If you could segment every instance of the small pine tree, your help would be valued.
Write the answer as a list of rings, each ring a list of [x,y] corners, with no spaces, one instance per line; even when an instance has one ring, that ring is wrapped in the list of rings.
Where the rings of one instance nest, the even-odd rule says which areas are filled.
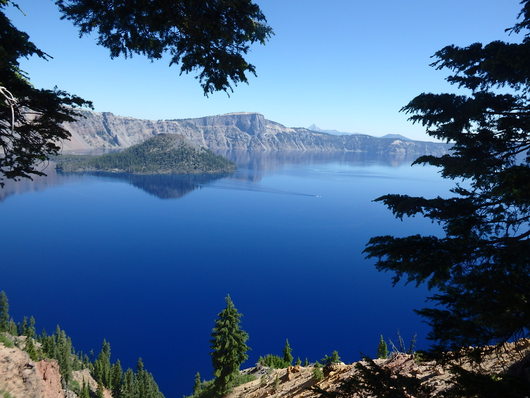
[[[113,366],[112,364],[111,373],[111,386],[110,386],[112,393],[113,397],[118,397],[121,385],[122,384],[123,372],[120,360],[117,360],[115,364]]]
[[[24,315],[22,322],[23,323],[19,323],[18,328],[18,335],[23,336],[27,336],[28,330],[28,318],[25,316]]]
[[[320,365],[317,361],[313,369],[313,375],[314,379],[318,382],[322,380],[324,377],[324,375]]]
[[[201,384],[202,384],[201,377],[199,372],[197,372],[195,376],[193,390],[193,394],[198,394],[201,390],[202,389]]]
[[[301,361],[300,357],[297,357],[297,359],[295,363],[296,366],[300,366],[302,362]]]
[[[6,294],[3,290],[1,291],[0,292],[0,332],[10,331],[9,330],[9,324],[10,320],[9,309],[9,304],[8,299]]]
[[[383,337],[383,335],[381,335],[377,351],[377,358],[382,359],[386,359],[388,356],[388,348],[386,343]]]
[[[306,367],[310,365],[308,358],[306,357],[304,361],[304,362],[303,366]]]
[[[240,328],[240,319],[242,315],[238,312],[229,296],[225,297],[226,305],[225,309],[219,313],[211,335],[212,362],[215,376],[214,385],[214,392],[220,396],[225,394],[229,391],[231,383],[240,366],[248,357],[246,353],[250,348],[245,344],[248,339],[248,334]]]
[[[32,315],[29,319],[29,324],[26,331],[26,336],[30,338],[34,338],[36,335],[36,328],[35,326],[36,322],[34,317]]]
[[[105,340],[103,340],[102,347],[97,359],[94,363],[94,374],[95,380],[99,383],[101,383],[104,387],[111,388],[111,363],[110,365],[111,349],[110,344]]]
[[[59,325],[57,325],[55,334],[49,338],[50,342],[48,348],[52,358],[57,359],[59,365],[64,387],[68,385],[71,378],[72,368],[72,343],[70,339],[63,330],[61,330]]]
[[[91,398],[90,393],[89,387],[85,381],[83,381],[82,389],[81,390],[80,394],[80,398]]]
[[[334,350],[331,355],[327,355],[323,358],[321,360],[322,363],[326,365],[332,364],[336,364],[341,362],[341,359],[339,355],[337,350]]]
[[[14,336],[15,335],[17,335],[17,326],[15,322],[11,319],[10,318],[8,325],[8,327],[7,332]]]
[[[289,366],[292,364],[293,358],[292,354],[292,350],[289,344],[288,339],[286,339],[284,348],[283,349],[283,359],[287,366]]]
[[[163,394],[159,390],[158,386],[153,377],[152,374],[145,369],[143,362],[141,358],[139,358],[137,364],[137,373],[135,378],[134,385],[136,395],[133,395],[134,398],[163,398]]]
[[[135,397],[136,385],[136,380],[134,372],[129,368],[124,374],[122,379],[122,383],[118,397],[123,398],[131,398]]]
[[[26,341],[24,351],[28,354],[31,359],[31,360],[36,361],[38,360],[38,354],[36,348],[34,344],[33,338],[27,337],[26,336]]]

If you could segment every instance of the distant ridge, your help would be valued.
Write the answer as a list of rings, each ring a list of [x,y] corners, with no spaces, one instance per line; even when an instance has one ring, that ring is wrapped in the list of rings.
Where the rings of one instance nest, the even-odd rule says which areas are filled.
[[[313,124],[308,127],[309,130],[313,131],[326,133],[334,135],[346,135],[357,134],[359,133],[344,132],[336,130],[328,130],[322,129],[316,125],[314,124]]]
[[[106,112],[101,113],[83,110],[84,117],[73,123],[66,123],[64,127],[72,133],[72,139],[63,143],[64,151],[83,151],[99,149],[117,149],[130,147],[158,134],[179,134],[193,144],[200,147],[204,147],[216,152],[237,151],[267,152],[282,151],[311,152],[351,152],[382,156],[417,156],[426,154],[441,155],[448,151],[448,146],[444,144],[410,140],[403,137],[392,140],[361,134],[336,135],[304,128],[293,128],[265,119],[264,115],[252,112],[241,112],[196,118],[164,120],[145,120],[119,116]]]
[[[412,141],[411,139],[400,134],[387,134],[379,138],[388,139],[397,139],[401,140]]]

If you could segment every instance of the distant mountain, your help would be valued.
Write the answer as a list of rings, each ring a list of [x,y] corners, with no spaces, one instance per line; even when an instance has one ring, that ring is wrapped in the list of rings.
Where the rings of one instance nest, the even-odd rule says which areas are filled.
[[[395,139],[399,140],[412,141],[411,139],[402,135],[398,134],[387,134],[379,138],[388,139]]]
[[[316,125],[314,124],[313,124],[308,127],[308,130],[319,132],[326,133],[334,135],[346,135],[357,134],[355,133],[347,132],[343,132],[336,130],[328,130],[322,129]]]
[[[121,151],[97,156],[83,155],[60,156],[57,161],[57,169],[66,172],[99,172],[145,174],[212,174],[232,172],[236,166],[224,157],[217,155],[205,148],[196,146],[178,134],[161,134],[150,138],[140,144],[134,145]]]
[[[356,133],[348,132],[344,132],[336,130],[327,130],[319,128],[317,125],[313,124],[308,127],[309,130],[319,132],[326,133],[334,135],[367,135],[365,134]],[[378,138],[389,139],[395,139],[408,141],[412,141],[411,139],[402,135],[398,134],[387,134]]]
[[[265,118],[260,113],[235,113],[190,119],[164,120],[153,121],[117,116],[107,112],[102,113],[82,111],[84,117],[73,123],[66,123],[65,127],[72,133],[72,140],[63,142],[64,151],[84,151],[92,149],[113,149],[126,148],[158,134],[179,134],[195,145],[217,152],[226,151],[248,151],[257,152],[280,151],[315,152],[354,152],[397,157],[416,156],[427,154],[440,155],[448,152],[448,146],[444,144],[400,139],[391,140],[362,134],[334,135],[324,132],[313,131],[305,128],[291,128]]]

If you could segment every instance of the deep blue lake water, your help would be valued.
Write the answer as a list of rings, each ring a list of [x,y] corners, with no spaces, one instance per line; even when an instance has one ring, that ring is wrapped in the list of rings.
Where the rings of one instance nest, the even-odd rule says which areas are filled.
[[[65,329],[78,349],[99,351],[103,337],[111,342],[113,358],[132,368],[140,355],[168,398],[190,393],[196,371],[210,378],[209,336],[217,314],[224,306],[224,296],[229,293],[243,316],[242,327],[249,333],[250,357],[245,366],[251,366],[261,354],[280,353],[287,337],[296,356],[314,361],[336,349],[346,363],[359,359],[361,352],[374,356],[380,334],[395,341],[397,330],[408,341],[417,332],[419,348],[427,346],[425,325],[411,310],[423,307],[427,290],[410,286],[391,287],[391,275],[377,272],[361,252],[371,236],[389,234],[438,233],[440,228],[421,218],[397,221],[385,207],[371,200],[386,193],[405,193],[431,196],[447,194],[449,186],[433,169],[395,160],[360,159],[350,155],[312,156],[238,156],[239,172],[221,179],[180,177],[60,176],[51,171],[49,178],[7,186],[0,194],[1,288],[9,295],[12,315],[19,321],[23,315],[35,315],[38,327],[53,331],[57,322]]]

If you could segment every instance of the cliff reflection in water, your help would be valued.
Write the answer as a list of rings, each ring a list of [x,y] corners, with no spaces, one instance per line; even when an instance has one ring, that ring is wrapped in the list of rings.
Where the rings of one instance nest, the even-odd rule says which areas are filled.
[[[410,165],[418,156],[406,156],[399,154],[389,155],[371,154],[364,152],[301,152],[297,151],[283,152],[260,152],[238,151],[233,151],[229,152],[215,152],[226,157],[236,163],[237,167],[237,172],[231,178],[241,179],[253,182],[259,182],[262,178],[279,170],[289,165],[313,165],[331,163],[336,163],[354,166],[364,166],[377,165],[391,167],[397,167],[405,165]]]
[[[372,155],[367,153],[347,152],[332,153],[326,152],[263,152],[233,151],[231,152],[216,152],[235,162],[237,166],[237,171],[229,175],[224,174],[216,175],[212,174],[200,175],[143,175],[100,173],[64,173],[56,172],[54,165],[50,164],[46,171],[48,177],[35,177],[34,180],[24,179],[18,182],[7,181],[5,187],[0,189],[0,201],[4,200],[10,195],[30,192],[41,191],[50,187],[62,185],[83,179],[90,175],[106,179],[124,181],[150,194],[162,199],[180,198],[197,189],[209,185],[222,178],[227,178],[254,183],[258,182],[268,175],[273,174],[290,165],[313,165],[331,163],[337,163],[354,166],[362,166],[379,165],[389,167],[397,167],[412,163],[416,157],[409,157],[397,155]]]
[[[47,176],[35,176],[30,179],[26,178],[22,178],[18,181],[4,179],[5,184],[3,188],[0,187],[0,202],[4,201],[7,198],[12,195],[43,191],[49,187],[58,186],[73,182],[81,179],[83,176],[74,174],[66,175],[58,173],[55,168],[55,164],[50,162],[46,167],[41,169]]]
[[[146,192],[161,199],[178,199],[195,190],[227,176],[226,174],[201,174],[179,175],[138,175],[132,174],[90,173],[93,175],[124,181]]]

